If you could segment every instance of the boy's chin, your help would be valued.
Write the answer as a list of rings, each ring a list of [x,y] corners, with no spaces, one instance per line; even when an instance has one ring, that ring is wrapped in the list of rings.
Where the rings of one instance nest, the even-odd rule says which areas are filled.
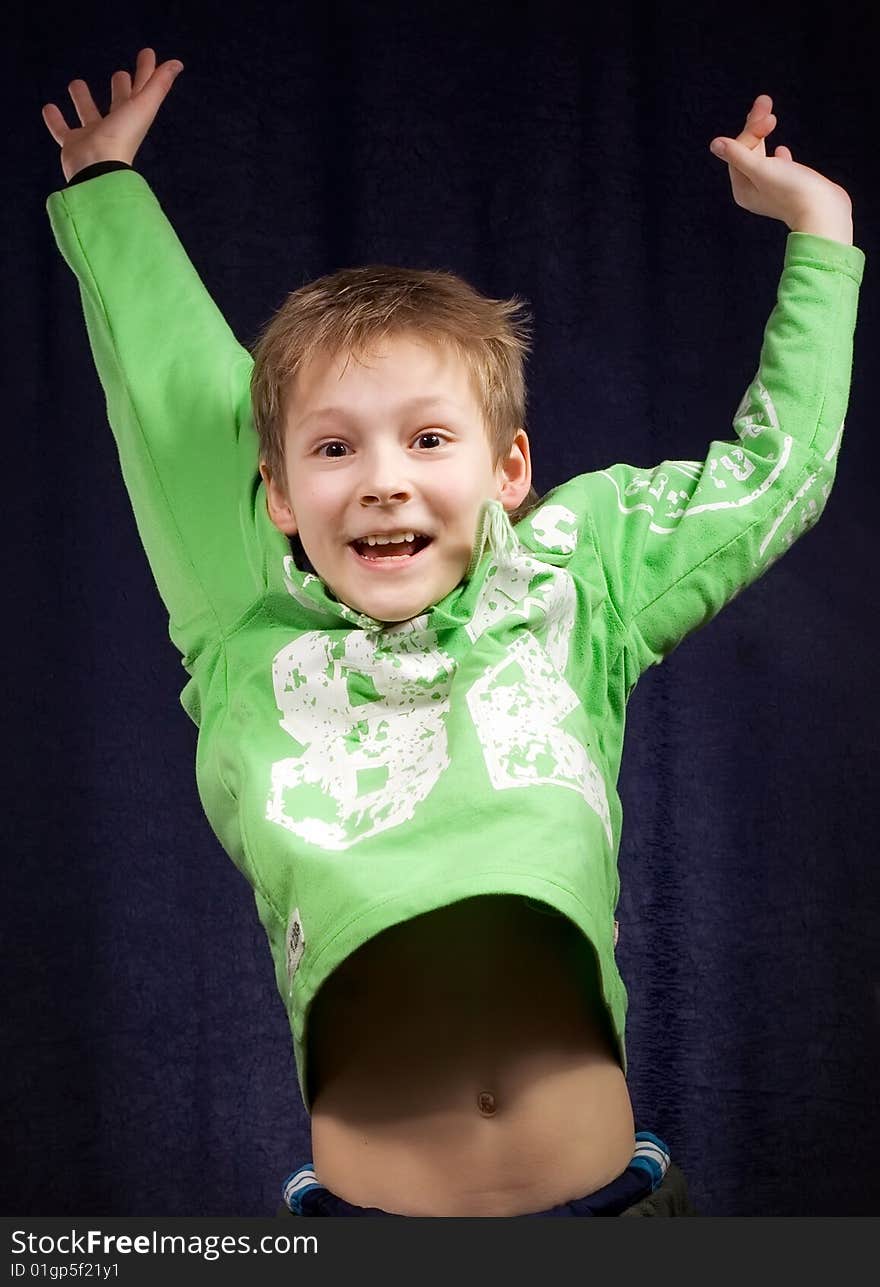
[[[415,619],[429,610],[431,604],[424,604],[412,610],[408,607],[400,612],[394,612],[382,611],[378,605],[371,605],[364,603],[358,604],[342,600],[333,592],[339,602],[345,602],[347,606],[364,615],[381,622],[385,625],[394,625]]]

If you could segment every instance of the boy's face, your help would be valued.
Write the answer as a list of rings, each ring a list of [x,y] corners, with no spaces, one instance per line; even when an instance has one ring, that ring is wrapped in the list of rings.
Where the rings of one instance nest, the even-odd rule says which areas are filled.
[[[313,567],[338,600],[375,619],[388,623],[408,620],[442,599],[461,582],[471,559],[480,507],[486,499],[498,499],[511,512],[525,499],[531,484],[529,445],[525,430],[519,429],[509,458],[495,468],[480,408],[465,364],[452,348],[427,343],[408,334],[384,339],[376,353],[359,361],[352,356],[318,354],[296,374],[289,399],[285,438],[287,497],[261,464],[270,518],[287,536],[297,533]],[[408,533],[430,536],[429,544],[413,556],[364,558],[351,543],[368,535]],[[410,548],[385,545],[368,549],[373,554]]]

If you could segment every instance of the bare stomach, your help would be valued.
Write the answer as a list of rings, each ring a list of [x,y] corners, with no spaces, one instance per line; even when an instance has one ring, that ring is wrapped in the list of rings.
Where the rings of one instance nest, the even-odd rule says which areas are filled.
[[[544,1209],[595,1191],[626,1169],[634,1150],[634,1121],[630,1098],[601,999],[592,949],[569,919],[540,911],[518,896],[492,895],[466,899],[393,927],[369,941],[332,974],[314,1001],[309,1022],[312,1158],[317,1180],[351,1203],[409,1216],[511,1216]]]

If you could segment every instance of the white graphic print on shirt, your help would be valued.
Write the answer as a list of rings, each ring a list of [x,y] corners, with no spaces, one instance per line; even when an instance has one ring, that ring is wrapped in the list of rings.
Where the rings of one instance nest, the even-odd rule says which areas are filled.
[[[298,753],[273,763],[266,817],[309,842],[329,850],[342,850],[411,819],[449,765],[446,725],[457,661],[442,649],[425,616],[377,631],[353,630],[343,635],[310,630],[289,643],[273,659],[273,684],[282,727],[298,743]],[[532,559],[515,539],[505,551],[496,548],[471,619],[464,628],[475,639],[504,620],[510,622],[512,643],[499,665],[487,667],[471,686],[466,701],[482,749],[490,781],[497,790],[556,784],[579,792],[599,817],[611,844],[611,823],[605,784],[601,772],[581,743],[559,725],[580,699],[564,678],[577,598],[570,573]],[[536,535],[542,544],[572,548],[577,536],[575,514],[557,505],[552,515],[544,514]]]

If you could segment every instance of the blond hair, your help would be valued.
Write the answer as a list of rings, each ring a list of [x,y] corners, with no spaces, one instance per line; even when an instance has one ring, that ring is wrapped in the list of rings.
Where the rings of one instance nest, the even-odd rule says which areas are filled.
[[[420,270],[379,264],[348,268],[317,279],[292,292],[259,332],[252,348],[251,400],[262,462],[287,495],[284,462],[284,428],[287,403],[295,375],[318,351],[332,356],[345,351],[357,357],[369,351],[371,342],[410,332],[426,342],[449,345],[466,362],[482,412],[495,467],[509,455],[517,429],[525,426],[526,398],[524,363],[530,348],[530,316],[524,303],[515,296],[502,301],[485,297],[459,276],[442,270]],[[509,518],[515,523],[541,501],[533,487]]]

